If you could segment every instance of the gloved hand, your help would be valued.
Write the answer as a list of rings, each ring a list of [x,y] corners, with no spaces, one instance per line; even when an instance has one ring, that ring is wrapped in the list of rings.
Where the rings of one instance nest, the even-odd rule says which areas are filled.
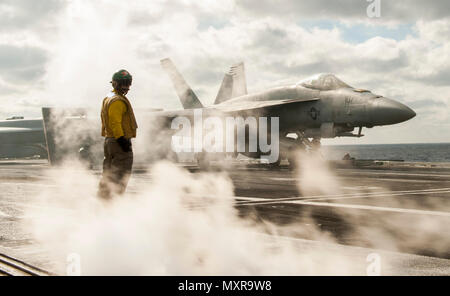
[[[124,152],[130,152],[131,150],[131,140],[127,139],[123,136],[122,136],[118,138],[117,141],[120,147],[121,147]]]

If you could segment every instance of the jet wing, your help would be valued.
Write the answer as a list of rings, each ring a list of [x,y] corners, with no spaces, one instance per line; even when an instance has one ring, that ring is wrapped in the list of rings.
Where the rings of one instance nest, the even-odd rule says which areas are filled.
[[[148,114],[148,117],[157,118],[165,118],[172,119],[175,117],[179,117],[183,116],[184,117],[188,117],[193,116],[194,112],[195,109],[183,109],[179,110],[172,110],[160,111]],[[199,109],[205,110],[202,108],[196,108]]]
[[[24,133],[36,131],[41,130],[42,132],[42,129],[35,128],[31,128],[13,127],[0,127],[0,134],[7,134],[20,133]]]
[[[281,106],[290,104],[307,102],[316,101],[320,98],[313,98],[311,99],[295,99],[277,100],[255,101],[248,101],[236,102],[232,104],[225,104],[215,105],[210,108],[223,112],[238,112],[257,109],[261,109],[271,107]]]
[[[0,127],[0,145],[7,144],[13,144],[36,143],[45,143],[43,128],[31,128],[9,127]]]

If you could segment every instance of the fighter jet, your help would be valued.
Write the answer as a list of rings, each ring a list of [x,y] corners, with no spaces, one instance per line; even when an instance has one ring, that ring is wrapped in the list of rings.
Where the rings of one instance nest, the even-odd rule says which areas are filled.
[[[43,123],[42,119],[25,119],[19,116],[16,116],[0,121],[0,158],[16,158],[37,156],[46,157],[47,153],[43,128]]]
[[[244,66],[243,62],[233,66],[225,75],[214,104],[205,108],[169,58],[161,60],[162,68],[167,72],[183,105],[184,109],[201,109],[210,114],[219,112],[227,115],[252,116],[267,116],[279,118],[280,141],[281,155],[289,158],[289,152],[293,149],[307,149],[320,146],[320,139],[324,138],[345,137],[363,137],[361,128],[397,124],[413,118],[416,114],[412,109],[399,102],[371,92],[365,89],[354,88],[341,80],[333,74],[327,73],[318,74],[291,85],[276,87],[252,94],[247,94]],[[260,150],[255,153],[242,153],[251,157],[258,157],[262,154]],[[356,127],[358,132],[354,133]]]
[[[154,143],[159,143],[164,151],[170,151],[167,146],[173,134],[170,130],[170,124],[173,119],[180,116],[193,117],[194,110],[202,110],[205,116],[260,117],[279,118],[279,134],[280,158],[290,158],[291,152],[300,149],[310,150],[320,146],[320,138],[349,137],[362,137],[362,128],[394,124],[408,120],[416,115],[414,111],[399,102],[372,93],[368,90],[353,88],[332,74],[319,74],[291,85],[276,87],[253,94],[248,94],[243,63],[235,64],[225,75],[213,106],[204,106],[170,60],[165,58],[161,63],[171,79],[184,109],[172,111],[151,110],[149,117],[151,124],[151,138]],[[45,119],[25,120],[16,118],[0,122],[0,157],[20,157],[38,154],[44,156],[48,153],[51,160],[52,151],[56,149],[48,134],[59,134],[47,126],[47,134],[44,133]],[[234,151],[256,159],[266,152],[260,150],[252,151],[246,149],[245,151]],[[203,152],[197,154],[197,160],[201,161],[206,156]],[[251,131],[245,129],[245,137],[249,140]],[[81,152],[79,145],[72,150]],[[359,132],[353,133],[356,127]],[[58,149],[64,152],[68,149]]]

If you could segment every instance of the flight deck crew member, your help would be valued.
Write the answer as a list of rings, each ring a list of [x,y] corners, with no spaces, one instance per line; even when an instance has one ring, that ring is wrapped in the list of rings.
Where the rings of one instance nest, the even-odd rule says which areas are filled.
[[[133,155],[131,139],[136,137],[136,133],[137,125],[132,106],[126,95],[130,88],[132,81],[132,76],[127,70],[121,70],[113,74],[112,81],[113,90],[104,98],[101,111],[102,130],[101,133],[104,138],[105,136],[104,149],[103,174],[99,186],[98,196],[104,199],[109,199],[116,195],[122,194],[125,192],[132,169],[133,159]]]

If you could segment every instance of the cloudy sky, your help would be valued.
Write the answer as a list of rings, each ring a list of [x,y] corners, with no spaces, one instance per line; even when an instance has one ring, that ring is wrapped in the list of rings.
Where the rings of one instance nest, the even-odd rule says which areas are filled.
[[[2,102],[0,119],[19,114],[28,117],[40,117],[40,106],[75,106],[99,108],[102,99],[110,87],[109,81],[113,72],[125,67],[133,74],[134,80],[129,96],[137,107],[182,108],[169,80],[159,65],[159,60],[170,56],[201,100],[208,105],[213,102],[223,77],[230,65],[241,61],[245,62],[249,92],[298,81],[319,72],[332,72],[352,86],[370,89],[374,92],[401,101],[415,110],[418,115],[413,120],[394,126],[365,129],[366,136],[360,139],[343,138],[325,141],[331,144],[376,143],[450,142],[450,2],[446,0],[425,1],[417,0],[393,1],[381,0],[381,17],[368,18],[367,8],[371,3],[365,0],[306,1],[230,0],[119,1],[85,0],[0,0],[0,98]]]

